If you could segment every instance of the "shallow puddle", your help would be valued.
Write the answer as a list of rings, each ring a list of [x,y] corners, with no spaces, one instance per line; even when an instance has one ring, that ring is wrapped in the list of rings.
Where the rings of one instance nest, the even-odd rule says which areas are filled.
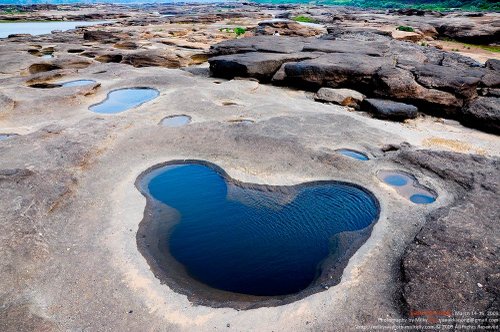
[[[245,125],[249,125],[255,123],[255,121],[250,119],[235,119],[233,120],[229,120],[230,123],[233,123]]]
[[[166,127],[180,127],[189,124],[191,121],[191,117],[186,115],[177,115],[173,116],[169,116],[161,120],[160,124]]]
[[[62,87],[76,87],[90,85],[96,83],[96,81],[92,80],[73,80],[75,81],[70,81],[62,83],[60,83]]]
[[[257,296],[281,296],[298,293],[314,284],[322,275],[325,266],[343,266],[340,262],[348,259],[366,239],[373,224],[379,217],[379,204],[375,197],[365,189],[349,183],[324,181],[291,186],[264,186],[233,181],[217,166],[195,161],[186,163],[174,163],[148,172],[139,182],[140,189],[149,199],[149,210],[138,234],[139,247],[147,251],[147,255],[152,255],[162,271],[175,285],[189,288],[188,293],[205,294],[220,291]],[[147,241],[147,245],[141,247],[141,241]],[[331,283],[331,277],[325,277]]]
[[[355,150],[347,149],[340,149],[335,151],[345,156],[359,160],[365,161],[369,160],[369,157],[363,153],[360,152]]]
[[[437,196],[430,190],[420,185],[417,179],[411,175],[403,172],[395,171],[379,171],[377,174],[378,178],[385,183],[395,188],[398,193],[402,196],[408,199],[412,202],[416,204],[428,204],[432,203],[436,200]]]
[[[0,141],[6,140],[17,136],[19,135],[15,134],[0,134]]]
[[[105,100],[100,103],[90,106],[89,109],[94,112],[102,114],[114,114],[122,112],[139,106],[158,97],[159,91],[155,89],[138,87],[140,88],[128,88],[111,91]]]
[[[48,89],[66,87],[77,87],[89,85],[96,83],[96,81],[92,80],[75,80],[73,81],[64,82],[58,83],[37,83],[29,85],[29,87],[33,88],[44,89]]]

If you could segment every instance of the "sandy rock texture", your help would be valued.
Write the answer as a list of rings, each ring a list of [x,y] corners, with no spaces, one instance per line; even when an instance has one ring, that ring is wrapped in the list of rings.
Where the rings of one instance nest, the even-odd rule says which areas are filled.
[[[287,81],[292,72],[307,74],[307,81],[357,82],[369,90],[373,76],[382,82],[376,96],[407,102],[410,97],[396,87],[409,85],[427,93],[434,106],[438,101],[479,121],[495,115],[496,61],[484,65],[463,56],[427,49],[410,42],[401,44],[383,31],[349,30],[336,39],[261,35],[252,37],[259,22],[301,8],[236,5],[232,7],[149,5],[143,8],[117,9],[114,23],[39,36],[22,36],[0,40],[0,134],[15,134],[0,140],[0,331],[145,331],[209,331],[217,330],[260,331],[347,331],[375,325],[393,326],[389,319],[405,319],[423,310],[466,311],[472,308],[485,313],[498,311],[498,198],[500,145],[498,136],[419,109],[418,117],[399,122],[377,119],[343,106],[317,102],[311,92],[268,83]],[[146,200],[135,185],[138,176],[151,167],[169,161],[187,159],[206,160],[224,169],[230,177],[243,182],[274,185],[289,185],[318,180],[338,180],[354,183],[371,191],[380,202],[381,214],[368,239],[350,259],[337,285],[287,304],[238,311],[222,303],[217,307],[198,304],[159,281],[137,247],[137,233],[144,216]],[[104,100],[110,91],[133,87],[150,87],[159,91],[159,97],[119,114],[96,114],[89,107]],[[437,196],[435,203],[417,205],[377,178],[379,171],[406,171]],[[218,52],[221,66],[235,68],[248,77],[210,77],[206,61],[210,48]],[[185,114],[192,119],[188,125],[172,128],[160,125],[162,118]],[[352,149],[365,153],[371,160],[360,161],[339,154],[337,149]],[[68,10],[71,16],[111,11],[112,6]],[[249,35],[238,39],[220,28],[246,26]],[[346,50],[351,38],[366,38],[355,53]],[[94,80],[90,85],[65,87],[60,83],[76,80]],[[39,7],[37,15],[60,13],[57,7]],[[396,49],[400,56],[396,66],[389,55]],[[330,59],[337,59],[336,67],[324,68]],[[446,70],[471,74],[453,77]],[[356,71],[340,72],[350,64]]]

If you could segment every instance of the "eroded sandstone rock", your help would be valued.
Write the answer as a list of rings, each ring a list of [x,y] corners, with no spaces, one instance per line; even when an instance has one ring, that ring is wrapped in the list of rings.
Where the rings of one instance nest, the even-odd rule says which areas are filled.
[[[496,134],[500,134],[500,97],[478,97],[478,98],[469,103],[462,111],[462,116],[461,123],[470,127],[478,127],[482,129]]]
[[[366,96],[354,90],[344,89],[320,88],[315,96],[316,100],[335,103],[343,106],[347,106],[355,108],[359,108],[359,106]]]
[[[388,100],[368,98],[363,101],[361,105],[361,109],[368,112],[372,114],[377,118],[390,120],[395,121],[403,121],[407,119],[411,119],[416,117],[418,113],[418,109],[414,106],[398,102]]]

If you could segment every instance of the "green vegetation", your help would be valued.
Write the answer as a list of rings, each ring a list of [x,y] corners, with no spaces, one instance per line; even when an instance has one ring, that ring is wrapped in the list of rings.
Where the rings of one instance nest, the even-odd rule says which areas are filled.
[[[11,15],[23,13],[24,12],[16,8],[10,7],[7,8],[3,8],[5,9],[0,10],[0,15]]]
[[[500,11],[500,1],[496,0],[311,0],[253,0],[254,2],[261,3],[275,3],[273,4],[288,3],[313,4],[348,6],[367,8],[394,9],[401,9],[410,8],[426,10],[445,11],[452,9],[456,9],[470,11]]]
[[[236,35],[238,37],[246,33],[246,29],[242,27],[237,27],[233,29],[233,31]]]
[[[236,27],[234,28],[220,28],[219,31],[222,32],[231,33],[235,33],[237,37],[238,37],[246,33],[246,29],[242,27]]]
[[[464,48],[470,49],[475,47],[476,48],[480,48],[491,52],[500,53],[500,46],[484,45],[479,45],[465,44],[464,42]]]
[[[317,23],[317,21],[313,18],[308,16],[304,16],[300,15],[302,16],[296,16],[291,19],[297,22],[312,23]]]
[[[410,32],[414,32],[414,28],[410,26],[398,26],[396,29],[400,31]]]

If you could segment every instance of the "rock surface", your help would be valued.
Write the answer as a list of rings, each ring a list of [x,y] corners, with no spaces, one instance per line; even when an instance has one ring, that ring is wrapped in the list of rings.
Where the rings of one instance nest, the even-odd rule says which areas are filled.
[[[335,103],[343,106],[347,106],[355,108],[359,108],[360,104],[364,100],[365,96],[357,91],[345,89],[320,88],[315,96],[316,100]]]
[[[398,102],[387,100],[368,98],[362,102],[361,109],[366,111],[372,114],[377,118],[390,120],[395,121],[403,121],[408,119],[412,119],[416,117],[418,113],[418,109],[414,106]]]
[[[372,11],[338,7],[233,3],[177,5],[164,4],[124,5],[33,6],[33,11],[9,16],[49,20],[114,18],[113,23],[38,36],[20,36],[0,40],[0,135],[10,134],[0,142],[0,331],[144,330],[175,331],[251,330],[266,331],[346,331],[378,325],[394,329],[394,319],[403,320],[422,310],[496,310],[498,295],[498,229],[499,137],[465,127],[452,120],[423,116],[400,123],[375,119],[358,112],[347,112],[345,107],[314,102],[310,93],[242,79],[224,80],[209,77],[207,63],[178,70],[164,66],[187,66],[205,61],[210,45],[214,56],[229,56],[234,66],[245,57],[244,75],[284,85],[293,85],[314,90],[350,84],[373,99],[386,99],[416,105],[422,113],[447,115],[494,132],[498,130],[498,72],[495,60],[485,62],[409,42],[394,41],[391,36],[397,25],[411,25],[428,42],[437,43],[437,25],[459,20],[464,24],[494,27],[495,13],[476,17],[453,13],[435,13],[415,11]],[[329,288],[318,284],[319,291],[298,301],[259,299],[260,308],[256,309],[237,293],[209,305],[194,294],[184,295],[158,280],[137,248],[138,226],[145,214],[145,200],[134,184],[141,172],[169,160],[204,159],[221,167],[241,182],[280,185],[329,180],[353,182],[370,190],[381,203],[383,213],[369,239],[350,260],[338,285]],[[259,23],[272,17],[308,15],[330,28],[321,38],[269,36],[236,39],[235,34],[220,28],[247,27],[247,37],[255,32]],[[89,111],[89,106],[103,101],[111,90],[133,87],[153,87],[162,93],[154,100],[118,115],[103,116]],[[377,172],[386,169],[410,173],[438,197],[433,204],[414,204],[377,179]],[[158,125],[163,118],[183,114],[194,120],[184,127],[168,128]],[[339,154],[341,149],[359,150],[371,158],[367,163]],[[85,31],[106,31],[119,39],[109,36],[85,41]],[[80,87],[62,87],[63,82],[92,79],[95,83]],[[424,330],[434,329],[431,321]]]
[[[309,37],[318,35],[323,34],[325,29],[316,28],[299,23],[294,21],[288,20],[273,20],[269,21],[265,21],[259,22],[258,26],[255,31],[255,35],[275,35],[277,34],[281,36],[294,36]]]
[[[353,89],[371,97],[380,97],[414,105],[427,114],[457,119],[477,128],[483,129],[489,126],[480,123],[482,118],[478,115],[475,121],[466,120],[462,110],[478,96],[478,89],[497,89],[500,85],[500,74],[494,70],[495,61],[489,61],[485,67],[471,59],[452,53],[447,53],[435,48],[423,47],[395,40],[367,29],[348,29],[318,38],[311,38],[264,36],[244,38],[233,41],[228,41],[212,46],[211,51],[213,55],[209,61],[214,77],[235,77],[233,73],[238,72],[238,76],[254,77],[264,82],[272,81],[276,84],[292,86],[310,90],[324,87]],[[251,63],[252,70],[247,73],[243,70],[237,71],[236,68],[245,68]],[[270,66],[269,59],[279,59]],[[229,58],[222,54],[232,54]],[[485,113],[484,122],[489,117]]]
[[[457,312],[475,312],[474,318],[485,320],[477,325],[495,326],[494,321],[486,322],[492,318],[491,314],[500,309],[498,298],[500,291],[500,276],[498,272],[497,258],[500,253],[498,247],[498,224],[500,213],[499,209],[490,209],[484,202],[489,202],[500,194],[500,165],[498,161],[477,156],[455,155],[423,151],[416,154],[402,154],[404,162],[416,162],[426,169],[440,176],[454,181],[457,188],[453,204],[444,211],[429,216],[427,221],[405,253],[402,264],[404,276],[404,299],[408,306],[407,314],[411,317],[415,317],[415,313],[424,311],[447,312],[443,314],[427,314],[429,320],[449,317],[457,319],[464,318]]]
[[[479,127],[486,131],[494,133],[500,133],[500,97],[479,97],[468,104],[462,111],[463,115],[462,124],[471,127]]]

